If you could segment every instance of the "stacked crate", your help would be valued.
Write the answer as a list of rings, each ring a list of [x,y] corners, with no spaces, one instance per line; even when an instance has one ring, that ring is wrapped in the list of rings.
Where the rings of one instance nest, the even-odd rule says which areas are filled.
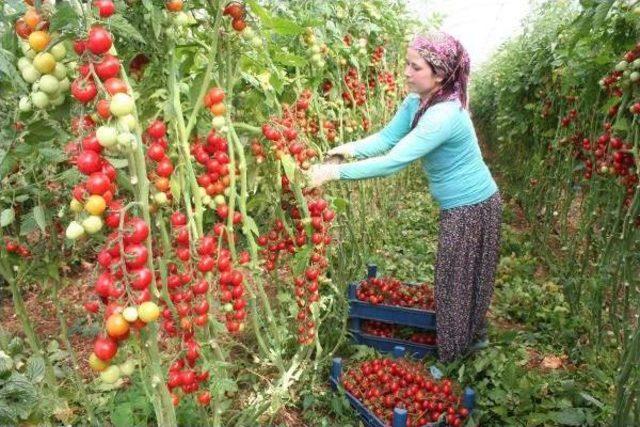
[[[359,283],[351,283],[348,288],[349,312],[349,330],[355,342],[369,346],[386,353],[392,352],[397,345],[405,348],[406,352],[414,357],[422,358],[426,356],[437,356],[437,346],[421,344],[395,338],[381,337],[365,333],[362,329],[362,321],[371,320],[420,329],[426,331],[436,331],[436,317],[434,311],[380,304],[375,304],[358,300],[356,296]],[[373,265],[368,265],[367,278],[375,278],[377,274],[377,267]]]

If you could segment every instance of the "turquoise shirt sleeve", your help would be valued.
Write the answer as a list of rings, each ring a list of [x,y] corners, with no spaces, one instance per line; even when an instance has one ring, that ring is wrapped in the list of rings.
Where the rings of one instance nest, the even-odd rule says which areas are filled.
[[[409,132],[411,123],[413,118],[413,112],[411,106],[412,103],[417,103],[417,97],[407,96],[392,119],[382,130],[372,135],[361,140],[350,143],[351,147],[356,158],[362,159],[378,155],[388,151],[403,137]]]
[[[439,104],[428,109],[421,118],[416,127],[397,142],[385,155],[340,165],[340,179],[350,180],[388,176],[402,169],[415,160],[423,157],[433,150],[450,137],[455,125],[451,108],[460,108],[454,104]],[[400,118],[396,125],[398,131],[393,135],[399,135],[401,128]]]

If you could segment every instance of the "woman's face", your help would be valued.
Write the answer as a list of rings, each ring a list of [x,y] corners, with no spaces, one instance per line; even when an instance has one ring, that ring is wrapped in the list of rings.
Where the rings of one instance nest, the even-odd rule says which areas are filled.
[[[443,79],[434,73],[431,68],[415,49],[409,48],[407,52],[405,69],[404,73],[409,91],[419,94],[422,99],[439,89]]]

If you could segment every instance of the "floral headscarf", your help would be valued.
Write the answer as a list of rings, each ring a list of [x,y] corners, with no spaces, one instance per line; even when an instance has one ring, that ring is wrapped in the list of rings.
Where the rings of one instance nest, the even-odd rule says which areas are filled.
[[[441,89],[428,104],[423,107],[416,116],[416,120],[420,117],[426,108],[436,102],[459,99],[465,109],[468,103],[467,90],[470,68],[470,60],[467,51],[456,38],[444,32],[436,31],[423,35],[416,35],[408,47],[416,50],[427,63],[431,65],[438,74],[444,77]]]

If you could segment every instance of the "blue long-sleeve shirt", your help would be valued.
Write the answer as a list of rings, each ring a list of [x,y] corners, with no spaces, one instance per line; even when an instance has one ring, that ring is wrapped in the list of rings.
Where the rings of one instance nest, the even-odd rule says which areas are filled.
[[[419,108],[420,100],[417,94],[410,94],[403,102],[394,117],[380,132],[358,141],[349,143],[356,159],[367,159],[339,165],[340,179],[349,180],[387,176],[401,170],[415,160],[421,159],[423,168],[427,176],[431,193],[442,209],[446,209],[479,203],[490,197],[499,189],[482,157],[473,125],[467,110],[462,108],[459,101],[441,102],[427,109],[414,129],[410,129],[413,118]]]

